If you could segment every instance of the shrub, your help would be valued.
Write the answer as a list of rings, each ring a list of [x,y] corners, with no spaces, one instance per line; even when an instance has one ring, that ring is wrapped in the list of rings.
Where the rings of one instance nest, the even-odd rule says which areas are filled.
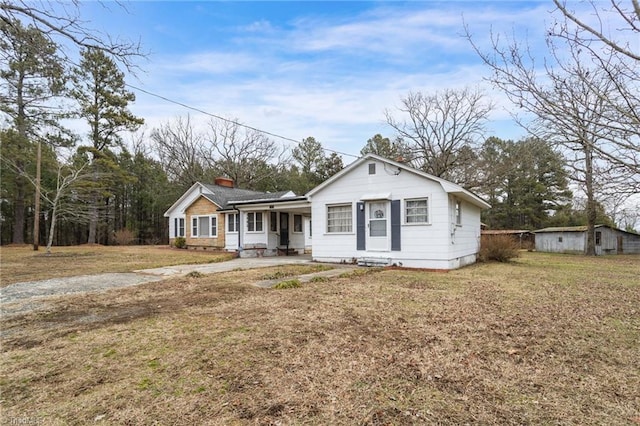
[[[294,279],[290,280],[282,281],[274,286],[275,289],[283,289],[298,288],[302,286],[301,281],[297,279]]]
[[[200,278],[204,276],[205,275],[198,271],[190,271],[186,276],[186,277],[193,278]]]
[[[174,246],[177,248],[181,249],[186,248],[186,239],[183,237],[176,237],[174,240]]]
[[[519,257],[519,245],[511,236],[505,235],[486,235],[481,238],[481,246],[479,256],[479,261],[488,261],[492,260],[500,262],[506,262],[513,258]]]
[[[115,232],[114,239],[117,245],[129,245],[133,243],[135,239],[135,236],[133,231],[129,229],[124,228]]]

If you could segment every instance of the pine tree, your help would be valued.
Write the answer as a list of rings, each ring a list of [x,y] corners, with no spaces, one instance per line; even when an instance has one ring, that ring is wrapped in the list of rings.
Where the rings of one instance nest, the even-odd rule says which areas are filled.
[[[127,91],[123,73],[118,68],[114,61],[101,50],[95,49],[88,49],[83,51],[79,67],[74,70],[75,89],[71,93],[79,105],[78,115],[86,120],[90,128],[89,137],[91,144],[88,150],[91,154],[92,170],[94,174],[93,189],[90,201],[91,205],[91,212],[89,222],[89,228],[88,243],[96,243],[100,209],[100,205],[108,201],[111,189],[104,178],[108,176],[113,177],[117,175],[119,168],[110,150],[121,145],[122,141],[119,132],[124,131],[134,131],[143,123],[143,119],[134,116],[128,109],[129,103],[135,101],[135,95],[131,92]]]

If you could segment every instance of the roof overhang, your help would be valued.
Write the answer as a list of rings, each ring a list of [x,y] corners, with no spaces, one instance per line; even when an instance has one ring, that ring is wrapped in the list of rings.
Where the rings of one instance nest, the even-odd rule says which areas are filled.
[[[199,182],[196,182],[186,191],[183,194],[178,200],[171,205],[164,214],[163,216],[166,217],[170,217],[172,211],[176,209],[186,198],[190,196],[193,190],[199,186],[201,187],[201,190],[204,186]]]
[[[359,198],[363,201],[386,200],[390,200],[391,198],[391,193],[380,193],[376,194],[366,194]]]
[[[302,213],[311,213],[311,203],[306,197],[302,196],[292,197],[267,200],[249,200],[234,202],[229,202],[229,205],[235,210],[245,211],[256,210],[290,211],[298,211]]]

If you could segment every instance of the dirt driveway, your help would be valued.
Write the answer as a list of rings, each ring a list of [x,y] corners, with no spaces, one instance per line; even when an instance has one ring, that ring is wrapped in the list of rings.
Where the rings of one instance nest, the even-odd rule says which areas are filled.
[[[16,283],[0,289],[0,310],[3,316],[36,310],[45,309],[47,305],[46,301],[48,297],[73,294],[104,291],[115,288],[132,286],[146,283],[159,281],[172,277],[183,276],[191,272],[206,274],[268,267],[272,266],[311,263],[310,256],[294,256],[290,257],[240,258],[224,262],[208,264],[182,265],[140,270],[129,273],[111,273],[92,275],[85,275],[36,281]]]

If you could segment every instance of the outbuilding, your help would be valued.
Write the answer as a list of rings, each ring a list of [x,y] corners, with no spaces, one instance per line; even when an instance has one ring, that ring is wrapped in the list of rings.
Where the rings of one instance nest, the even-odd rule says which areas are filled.
[[[587,244],[587,226],[574,226],[572,227],[556,227],[546,228],[535,231],[535,245],[536,251],[545,252],[568,253],[575,253],[582,254],[586,252]],[[606,225],[596,225],[594,232],[595,247],[597,255],[613,254],[640,254],[640,235],[635,233],[629,232]]]

